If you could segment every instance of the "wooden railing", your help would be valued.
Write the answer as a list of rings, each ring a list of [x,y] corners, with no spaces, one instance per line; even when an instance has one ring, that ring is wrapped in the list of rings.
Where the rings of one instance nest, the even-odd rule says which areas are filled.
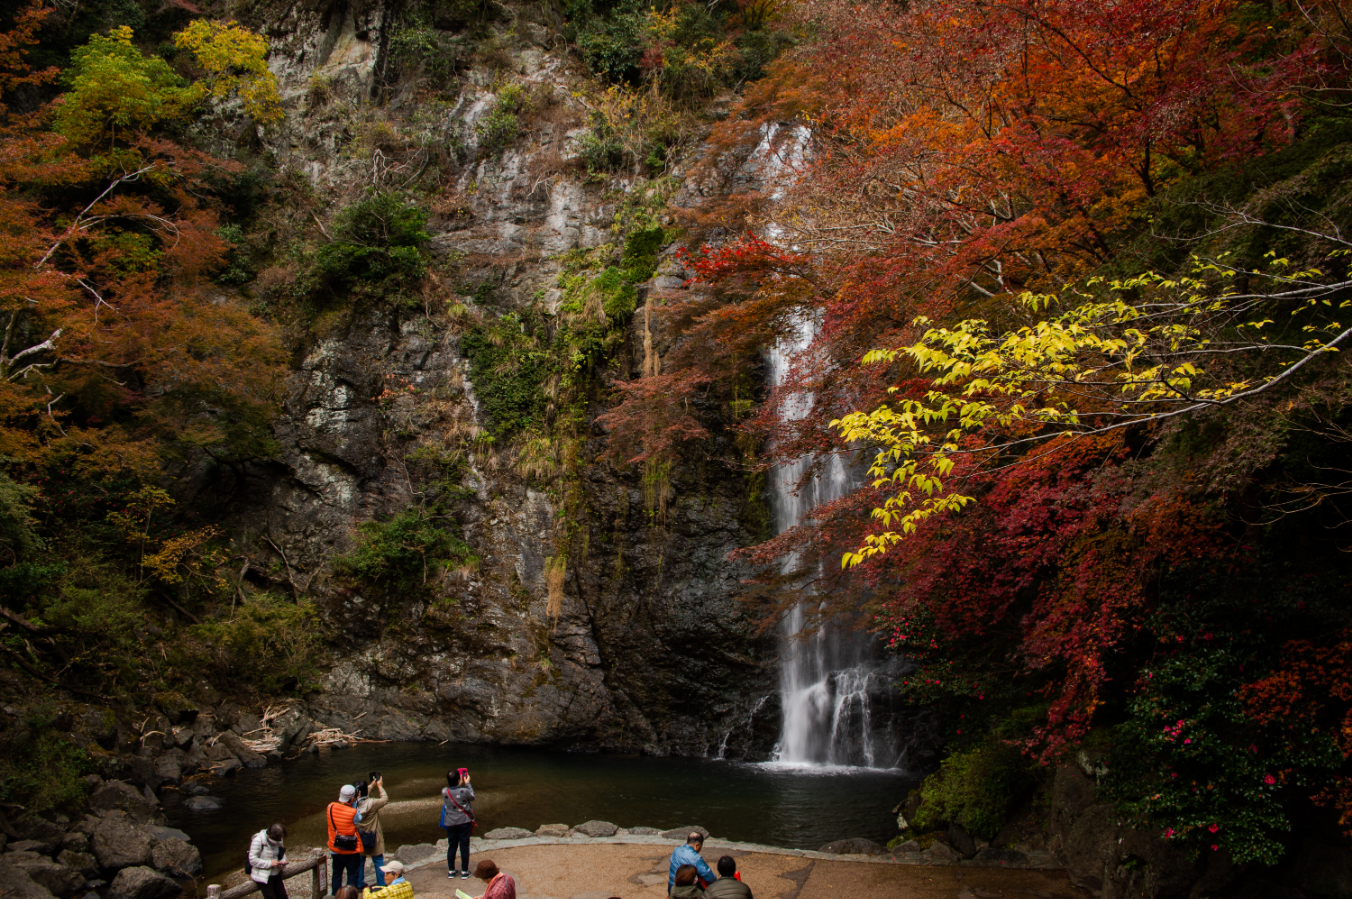
[[[308,859],[287,863],[282,869],[280,876],[285,880],[306,872],[313,872],[309,895],[310,899],[322,899],[327,889],[326,853],[321,849],[314,849]],[[243,883],[223,892],[220,884],[212,884],[207,887],[207,899],[238,899],[260,890],[260,884],[249,878]]]

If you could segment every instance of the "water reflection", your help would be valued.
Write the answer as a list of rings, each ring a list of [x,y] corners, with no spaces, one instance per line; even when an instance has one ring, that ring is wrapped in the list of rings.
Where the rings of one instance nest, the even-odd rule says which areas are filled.
[[[860,768],[756,764],[705,759],[659,758],[483,746],[437,746],[430,744],[372,744],[239,774],[211,786],[226,804],[215,812],[190,812],[170,794],[165,803],[171,822],[189,833],[202,852],[208,878],[240,865],[251,834],[277,820],[287,824],[293,854],[301,847],[322,844],[324,834],[323,810],[343,785],[376,770],[383,772],[392,803],[381,814],[389,849],[407,843],[435,841],[444,835],[436,826],[445,771],[453,767],[470,767],[477,796],[478,835],[503,825],[534,829],[549,822],[575,825],[590,819],[608,820],[622,827],[702,825],[719,837],[798,848],[815,848],[836,838],[863,837],[885,842],[897,832],[891,810],[919,779],[903,771]]]

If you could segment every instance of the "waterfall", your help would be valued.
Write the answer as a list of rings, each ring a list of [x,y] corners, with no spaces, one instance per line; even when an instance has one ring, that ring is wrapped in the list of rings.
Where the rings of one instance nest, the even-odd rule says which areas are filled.
[[[774,752],[774,761],[782,764],[893,767],[899,764],[901,754],[892,735],[888,712],[874,714],[880,698],[893,693],[893,673],[881,657],[875,641],[865,634],[829,626],[804,636],[806,610],[802,602],[787,615],[781,626],[779,690],[783,717],[780,738]],[[772,470],[772,488],[777,533],[796,527],[813,507],[844,497],[858,482],[841,453],[833,454],[811,478],[803,479],[815,459],[806,457],[782,463]],[[819,329],[815,318],[802,319],[795,335],[778,342],[769,352],[771,386],[778,391],[782,421],[802,420],[811,411],[813,396],[800,392],[784,393],[794,359],[808,351]],[[801,125],[782,135],[776,125],[767,126],[757,154],[759,175],[774,200],[783,197],[788,180],[804,159],[809,133]],[[764,229],[765,240],[784,244],[783,229],[773,224]],[[796,568],[800,561],[795,553],[785,560],[785,571]]]

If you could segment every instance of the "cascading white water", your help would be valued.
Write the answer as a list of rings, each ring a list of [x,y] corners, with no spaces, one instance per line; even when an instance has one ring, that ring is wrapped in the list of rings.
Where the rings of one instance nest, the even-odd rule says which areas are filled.
[[[828,627],[804,636],[805,608],[800,602],[783,620],[780,643],[780,693],[783,721],[773,760],[789,764],[894,767],[900,755],[876,726],[870,698],[890,689],[889,679],[867,635]],[[811,478],[804,479],[814,459],[806,457],[780,464],[771,473],[777,533],[797,526],[811,508],[844,497],[855,485],[855,479],[841,454],[833,454]],[[785,390],[795,358],[808,351],[818,331],[815,319],[801,320],[795,337],[778,342],[769,353],[771,383],[778,396],[781,420],[800,420],[810,414],[812,395]],[[767,127],[757,154],[759,175],[774,201],[783,197],[787,182],[803,161],[809,134],[801,125],[782,136],[774,125]],[[770,224],[763,235],[766,241],[788,243],[782,229]],[[799,567],[796,554],[785,560],[785,571]]]

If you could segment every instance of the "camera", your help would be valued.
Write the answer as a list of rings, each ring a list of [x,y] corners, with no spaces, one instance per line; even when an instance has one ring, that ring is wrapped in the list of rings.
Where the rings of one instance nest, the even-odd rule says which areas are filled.
[[[368,783],[373,782],[382,778],[381,772],[376,771],[371,771],[368,777]]]

